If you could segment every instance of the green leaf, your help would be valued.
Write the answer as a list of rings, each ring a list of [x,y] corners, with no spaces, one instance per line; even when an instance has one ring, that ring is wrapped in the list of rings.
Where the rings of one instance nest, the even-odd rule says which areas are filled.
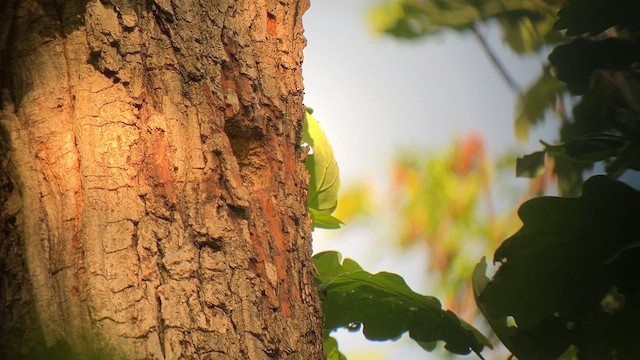
[[[546,154],[545,151],[540,151],[527,155],[523,156],[522,158],[518,158],[516,162],[516,176],[518,177],[535,178],[541,175],[544,170],[545,164],[545,158]]]
[[[412,291],[401,277],[393,273],[383,272],[372,274],[365,271],[356,263],[348,259],[341,264],[339,253],[332,252],[314,255],[314,261],[319,273],[316,280],[323,308],[325,331],[331,331],[341,327],[356,328],[361,325],[366,338],[373,340],[394,340],[409,331],[409,336],[423,346],[427,346],[429,342],[446,341],[445,349],[458,354],[467,354],[472,351],[479,354],[484,345],[490,346],[488,340],[478,332],[470,329],[470,325],[463,323],[453,312],[442,310],[440,302],[436,298],[419,294]]]
[[[502,28],[503,38],[512,50],[519,54],[531,54],[539,51],[542,46],[548,45],[556,43],[560,40],[560,36],[553,30],[553,26],[556,19],[553,9],[549,7],[540,7],[533,11],[516,11],[506,12],[498,16]]]
[[[480,300],[479,296],[483,293],[486,286],[490,283],[490,279],[486,277],[487,266],[485,257],[484,256],[474,269],[472,277],[472,282],[475,300],[480,310],[492,329],[501,342],[515,355],[520,359],[555,359],[568,347],[568,343],[561,337],[552,337],[556,333],[553,328],[541,326],[536,328],[537,331],[531,331],[527,329],[520,329],[508,316],[495,316],[489,313],[487,309],[487,303]],[[547,336],[550,338],[540,338],[540,334]],[[545,331],[551,331],[546,334]]]
[[[313,151],[306,159],[305,165],[310,174],[310,180],[307,199],[308,207],[330,215],[336,209],[340,182],[339,171],[336,160],[334,157],[332,148],[326,136],[322,130],[316,118],[309,111],[305,111],[302,139],[303,143],[307,143]]]
[[[502,264],[490,281],[483,277],[484,271],[481,265],[474,274],[474,288],[479,306],[502,341],[520,359],[549,359],[558,357],[574,344],[585,358],[606,358],[601,355],[627,350],[628,346],[611,337],[606,344],[601,341],[608,332],[618,333],[618,326],[630,327],[629,319],[640,319],[640,307],[635,296],[640,290],[640,283],[637,279],[640,267],[637,259],[640,253],[637,243],[640,238],[640,193],[627,185],[604,176],[594,176],[584,183],[582,196],[578,198],[543,197],[531,200],[521,206],[519,213],[524,225],[517,233],[505,241],[497,250],[494,259]],[[618,314],[609,314],[601,303],[615,286],[626,299],[636,299]],[[515,320],[515,326],[506,327],[504,323],[509,316]],[[591,341],[598,342],[598,349],[592,348]],[[591,357],[586,355],[591,351],[599,355]],[[593,339],[585,342],[579,339]]]
[[[312,220],[312,227],[316,228],[335,229],[339,229],[344,223],[338,219],[324,212],[311,208],[309,208],[310,215]]]
[[[558,14],[559,19],[554,27],[559,30],[566,29],[569,36],[575,36],[589,33],[596,36],[611,27],[616,26],[626,27],[631,26],[635,26],[640,16],[640,3],[636,0],[570,0],[567,6],[560,10]]]
[[[517,329],[508,326],[506,317],[497,318],[489,315],[486,309],[486,303],[479,301],[479,295],[482,294],[487,285],[490,281],[490,279],[486,277],[487,266],[486,257],[483,257],[479,263],[475,267],[472,276],[472,286],[476,303],[479,309],[495,333],[505,346],[513,351],[514,351],[515,343],[512,339],[513,334]]]
[[[640,50],[636,44],[630,41],[617,38],[609,38],[602,40],[594,40],[578,38],[571,43],[555,47],[548,58],[555,71],[555,76],[561,81],[565,82],[572,93],[579,95],[584,93],[589,86],[592,74],[597,70],[603,69],[622,70],[628,70],[632,65],[640,60]]]
[[[617,177],[618,176],[628,169],[632,169],[640,172],[640,143],[637,141],[631,141],[619,148],[616,154],[616,158],[606,165],[606,169],[607,173],[612,174]]]
[[[580,162],[590,163],[607,160],[615,156],[618,152],[627,142],[625,138],[621,136],[610,134],[599,133],[599,134],[580,136],[564,143],[553,145],[540,141],[545,147],[546,152],[550,155],[556,157],[566,157],[573,161]]]
[[[324,283],[328,283],[329,282],[338,276],[347,273],[364,270],[356,262],[348,258],[343,261],[340,253],[333,251],[328,251],[319,253],[313,256],[313,261],[318,271],[318,273],[315,278],[317,287]]]
[[[514,41],[516,52],[519,48],[530,50],[539,46],[541,42],[547,35],[552,26],[551,21],[555,12],[555,8],[544,1],[538,0],[486,0],[482,2],[471,0],[424,1],[416,0],[388,0],[375,5],[369,12],[369,21],[376,32],[388,34],[398,38],[407,39],[413,39],[438,34],[446,30],[465,31],[473,28],[476,23],[495,18],[504,20],[506,25],[510,20],[528,18],[533,22],[524,28],[519,24],[515,25],[521,30],[518,40],[507,38]],[[518,20],[510,21],[518,24]]]
[[[303,126],[302,142],[308,144],[311,148],[314,154],[309,154],[305,162],[305,166],[310,175],[310,179],[308,188],[307,203],[312,221],[312,227],[317,228],[336,229],[340,228],[343,223],[338,219],[331,215],[337,206],[340,185],[339,170],[330,144],[326,136],[322,130],[317,120],[312,116],[313,110],[310,108],[306,108]]]
[[[518,98],[517,115],[515,121],[515,130],[517,138],[522,139],[527,139],[531,128],[543,120],[547,109],[555,102],[557,97],[565,90],[564,84],[556,79],[551,73],[550,68],[546,67],[538,80],[532,85]]]
[[[323,338],[323,350],[327,360],[346,360],[346,357],[340,352],[338,348],[338,344],[336,339],[328,335]]]

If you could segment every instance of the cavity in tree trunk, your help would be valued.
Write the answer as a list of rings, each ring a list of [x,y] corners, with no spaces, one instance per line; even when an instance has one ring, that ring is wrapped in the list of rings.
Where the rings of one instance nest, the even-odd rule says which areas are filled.
[[[322,357],[320,311],[312,280],[310,225],[305,203],[306,176],[299,140],[303,115],[301,66],[304,43],[301,18],[308,5],[308,0],[5,0],[0,4],[0,359],[27,358],[52,349],[82,358],[98,353],[118,358],[193,359],[314,359]]]

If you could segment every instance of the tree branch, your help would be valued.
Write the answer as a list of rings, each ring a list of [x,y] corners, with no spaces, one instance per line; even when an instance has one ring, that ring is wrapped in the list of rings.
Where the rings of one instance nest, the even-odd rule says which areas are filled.
[[[472,31],[480,44],[483,50],[490,60],[502,78],[512,91],[516,94],[520,94],[522,90],[519,85],[517,85],[513,78],[506,69],[504,65],[497,56],[484,37],[478,28],[477,24],[473,24]]]

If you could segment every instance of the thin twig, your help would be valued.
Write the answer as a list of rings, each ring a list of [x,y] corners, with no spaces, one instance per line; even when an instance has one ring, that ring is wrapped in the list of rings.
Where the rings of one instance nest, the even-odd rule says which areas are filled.
[[[516,83],[513,78],[506,69],[504,65],[497,56],[484,37],[478,28],[477,24],[473,24],[472,31],[480,44],[483,50],[490,60],[502,78],[512,91],[516,94],[520,94],[522,90]]]

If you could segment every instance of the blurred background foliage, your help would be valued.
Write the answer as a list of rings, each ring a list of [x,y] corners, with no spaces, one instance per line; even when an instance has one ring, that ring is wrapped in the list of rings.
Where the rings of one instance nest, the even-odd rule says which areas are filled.
[[[640,62],[640,3],[632,0],[387,0],[373,4],[368,14],[369,23],[376,32],[404,41],[427,40],[445,31],[473,34],[495,67],[497,73],[518,96],[514,109],[514,137],[526,141],[532,129],[551,119],[560,121],[557,138],[541,141],[540,151],[515,160],[518,150],[490,159],[481,136],[470,134],[456,139],[449,148],[428,153],[406,150],[399,153],[393,164],[390,184],[383,194],[378,194],[366,181],[343,190],[335,216],[349,224],[381,212],[390,218],[395,230],[394,242],[408,250],[419,244],[427,244],[430,271],[438,276],[439,294],[447,307],[469,322],[477,318],[475,301],[483,312],[500,301],[483,291],[493,281],[474,271],[476,261],[498,249],[504,253],[514,249],[499,245],[507,238],[520,250],[535,245],[531,241],[525,246],[520,235],[509,237],[520,228],[519,235],[536,226],[535,217],[519,218],[516,211],[526,200],[549,194],[573,197],[581,195],[585,180],[596,172],[637,184],[637,172],[640,168],[640,88],[638,66]],[[629,264],[637,246],[636,242],[602,243],[603,239],[628,239],[637,235],[637,227],[628,224],[640,219],[622,210],[634,211],[635,205],[627,199],[638,197],[633,190],[592,179],[590,189],[604,198],[611,197],[619,201],[606,204],[619,213],[592,231],[600,231],[602,236],[588,237],[563,249],[562,256],[578,253],[584,247],[618,255],[605,267],[606,279],[593,280],[598,291],[593,299],[572,299],[572,305],[581,309],[569,319],[541,318],[541,323],[521,331],[497,321],[485,313],[494,330],[513,354],[522,359],[564,358],[568,359],[633,358],[630,339],[639,331],[626,320],[638,318],[638,297],[640,286],[632,273],[636,267]],[[514,53],[524,56],[549,57],[538,78],[526,87],[520,88],[483,36],[483,27],[489,24],[498,24],[504,41]],[[577,233],[589,223],[576,223],[574,217],[595,213],[600,202],[591,202],[585,196],[579,206],[561,210],[542,201],[534,201],[528,206],[542,213],[556,213],[560,225],[550,231]],[[555,275],[572,279],[571,287],[585,275],[574,267],[562,267],[564,272]],[[601,303],[613,298],[616,306],[626,301],[627,307],[618,318]],[[516,175],[532,179],[526,188],[510,186],[515,167]],[[628,337],[614,339],[605,333],[622,325]],[[538,262],[562,262],[561,257],[532,258]],[[484,300],[474,293],[469,280],[473,273],[475,289],[485,295]],[[564,325],[585,327],[579,331],[557,330]],[[503,269],[494,280],[504,280],[510,273]],[[552,289],[531,288],[544,295]],[[610,224],[623,220],[623,230]],[[624,293],[620,293],[617,284],[626,283]],[[600,262],[580,265],[599,267]],[[588,252],[584,256],[596,258],[596,253]],[[568,306],[564,299],[555,305]]]
[[[532,180],[524,188],[512,182],[515,156],[514,152],[508,152],[494,160],[488,155],[483,138],[477,134],[468,134],[452,141],[449,147],[441,150],[427,153],[407,149],[399,152],[391,166],[390,180],[385,189],[379,191],[367,181],[356,182],[342,191],[335,215],[348,224],[357,225],[359,221],[383,216],[393,229],[387,233],[395,234],[390,241],[408,252],[425,244],[428,248],[426,261],[431,276],[435,276],[436,293],[444,303],[445,308],[450,309],[467,321],[473,321],[477,312],[471,287],[470,278],[477,260],[492,253],[504,239],[515,232],[522,224],[517,215],[517,208],[521,203],[553,188],[555,182],[548,172]],[[552,161],[548,161],[547,167],[552,168]]]
[[[475,0],[387,0],[372,5],[368,17],[373,30],[403,40],[418,40],[430,38],[444,31],[469,32],[473,33],[500,75],[519,96],[515,109],[514,129],[516,137],[522,140],[528,139],[531,128],[541,123],[552,114],[562,122],[558,140],[560,144],[579,143],[580,152],[595,156],[578,158],[566,153],[553,152],[556,158],[553,171],[558,177],[560,195],[578,195],[586,171],[591,170],[594,163],[610,160],[606,172],[619,176],[627,169],[638,169],[638,164],[631,157],[639,152],[634,140],[636,123],[634,117],[640,108],[638,77],[634,66],[640,58],[640,53],[636,44],[638,37],[637,20],[640,4],[630,0],[602,1],[598,0]],[[549,56],[551,62],[543,68],[538,78],[524,89],[520,89],[482,35],[482,27],[488,23],[499,24],[505,42],[513,52],[522,56]],[[620,135],[619,141],[605,144],[599,139],[585,142],[585,137],[602,133]],[[536,166],[544,165],[539,161]]]

